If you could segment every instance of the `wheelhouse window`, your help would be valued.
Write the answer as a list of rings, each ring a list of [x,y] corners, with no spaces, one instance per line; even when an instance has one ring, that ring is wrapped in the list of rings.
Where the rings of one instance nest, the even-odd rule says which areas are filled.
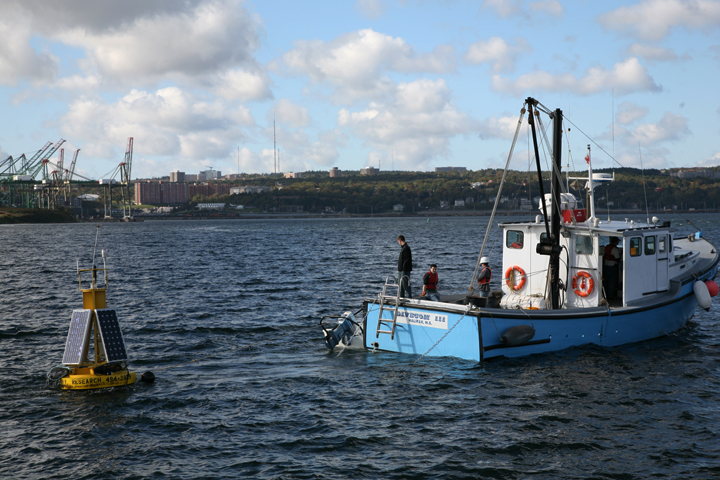
[[[631,257],[640,256],[642,253],[642,246],[641,237],[632,237],[634,238],[630,238],[630,255]]]
[[[656,237],[654,236],[647,236],[649,237],[645,237],[645,255],[654,255],[656,246],[655,241]]]
[[[508,230],[506,238],[506,247],[514,249],[522,249],[524,244],[524,235],[522,231],[518,231]]]
[[[658,252],[661,253],[665,253],[666,251],[666,236],[659,236],[658,239]]]
[[[575,254],[593,254],[593,240],[591,236],[585,235],[577,235],[575,238]]]

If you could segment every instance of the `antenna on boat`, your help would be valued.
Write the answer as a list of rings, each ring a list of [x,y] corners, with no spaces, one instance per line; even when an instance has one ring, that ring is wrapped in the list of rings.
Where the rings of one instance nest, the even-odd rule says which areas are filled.
[[[609,188],[606,188],[606,203],[608,218],[608,222],[610,222],[610,218],[609,201]]]
[[[640,145],[638,139],[638,147],[641,166],[641,172],[643,184],[643,188],[645,200],[646,208],[646,219],[648,227],[650,226],[650,221],[648,204],[647,199],[646,188],[644,176],[644,170],[641,151]]]
[[[588,165],[588,173],[589,171],[588,180],[588,187],[590,195],[590,201],[588,202],[590,207],[590,218],[593,219],[595,218],[594,194],[593,179],[593,173],[591,159],[591,146],[589,143],[587,146],[587,155],[585,158]]]
[[[614,88],[610,91],[612,91],[612,116],[611,120],[612,130],[612,154],[613,160],[614,162],[615,156],[615,147],[614,126]]]

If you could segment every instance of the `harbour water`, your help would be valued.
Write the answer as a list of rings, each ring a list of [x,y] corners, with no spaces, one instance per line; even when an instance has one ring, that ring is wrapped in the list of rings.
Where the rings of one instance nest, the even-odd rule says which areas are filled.
[[[488,218],[415,218],[399,218],[172,221],[102,225],[97,249],[107,250],[110,281],[107,307],[117,309],[134,370],[151,371],[158,377],[154,384],[97,392],[60,391],[46,387],[46,372],[61,361],[72,308],[82,308],[75,268],[90,266],[96,228],[94,224],[0,226],[0,347],[0,478],[149,479],[260,478],[264,479],[431,478],[564,479],[719,478],[720,472],[720,301],[716,296],[710,313],[700,310],[683,330],[659,339],[614,349],[578,348],[553,354],[479,364],[462,360],[352,351],[327,352],[317,323],[322,315],[360,309],[362,297],[377,295],[386,276],[395,273],[398,234],[404,234],[413,250],[415,289],[430,263],[438,263],[441,293],[467,290]],[[720,215],[684,215],[714,243],[720,245]],[[499,278],[500,249],[495,231],[487,247]],[[672,220],[680,235],[694,230],[680,216],[659,215]]]

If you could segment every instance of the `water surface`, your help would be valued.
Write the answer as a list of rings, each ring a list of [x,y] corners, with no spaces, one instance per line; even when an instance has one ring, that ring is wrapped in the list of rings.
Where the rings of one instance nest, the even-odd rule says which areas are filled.
[[[404,234],[413,250],[415,287],[431,262],[438,264],[442,292],[465,292],[485,233],[487,218],[419,218],[189,221],[163,221],[101,226],[98,250],[106,249],[111,273],[108,307],[117,309],[134,370],[156,372],[158,381],[106,392],[65,392],[46,387],[45,372],[61,361],[71,310],[82,306],[74,269],[91,265],[95,224],[1,226],[0,327],[0,478],[84,478],[91,479],[188,478],[340,479],[349,478],[571,478],[720,478],[720,309],[716,298],[709,313],[699,310],[686,328],[668,337],[615,349],[582,348],[551,354],[479,364],[463,360],[353,351],[327,352],[317,322],[322,315],[360,309],[362,297],[377,295],[386,276],[394,273],[398,254],[397,235]],[[698,214],[686,217],[716,244],[720,242],[720,216]],[[499,278],[500,247],[494,232],[487,247]],[[681,234],[693,228],[678,216],[672,219]]]

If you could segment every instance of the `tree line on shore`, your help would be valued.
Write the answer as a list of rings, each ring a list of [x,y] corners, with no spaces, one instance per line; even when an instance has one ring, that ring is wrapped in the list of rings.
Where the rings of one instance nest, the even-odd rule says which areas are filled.
[[[401,210],[405,213],[439,209],[490,210],[495,202],[502,176],[501,168],[462,172],[381,172],[376,175],[357,175],[335,178],[328,177],[326,172],[311,172],[303,174],[303,178],[283,178],[278,175],[246,176],[243,185],[270,187],[269,191],[207,197],[194,196],[189,207],[204,202],[226,203],[264,211],[285,212],[300,211],[313,213],[324,212],[366,214]],[[708,177],[680,178],[666,174],[658,170],[642,170],[630,168],[598,170],[594,172],[614,174],[616,180],[595,189],[596,207],[612,209],[681,209],[714,210],[720,201],[720,178]],[[501,197],[501,207],[506,208],[536,208],[540,192],[536,172],[508,171]],[[570,191],[585,204],[584,182],[570,182]],[[545,174],[544,191],[550,192],[549,175]],[[588,172],[570,172],[570,176],[586,177]]]

